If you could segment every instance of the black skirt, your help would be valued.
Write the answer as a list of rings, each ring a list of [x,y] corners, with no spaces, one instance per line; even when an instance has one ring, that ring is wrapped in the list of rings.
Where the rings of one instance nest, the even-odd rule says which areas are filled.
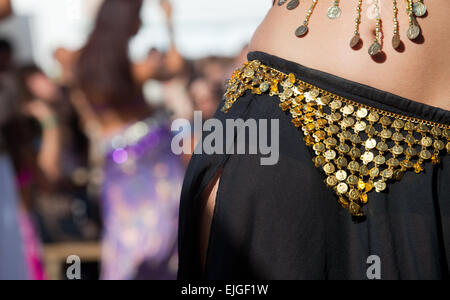
[[[314,152],[302,139],[304,133],[293,125],[291,116],[281,109],[277,97],[266,93],[246,91],[233,105],[227,114],[219,110],[214,117],[225,123],[227,119],[279,119],[279,162],[271,166],[261,166],[261,155],[200,154],[193,157],[186,175],[181,200],[179,239],[179,279],[369,279],[375,262],[382,279],[448,279],[450,274],[450,155],[442,154],[439,164],[423,163],[423,173],[405,172],[401,180],[392,183],[381,193],[370,193],[370,201],[363,209],[365,217],[354,217],[339,204],[339,197],[334,190],[326,185],[324,172],[313,163]],[[315,70],[263,53],[249,53],[249,61],[258,60],[263,64],[281,72],[294,74],[299,80],[359,104],[403,116],[438,123],[445,126],[450,125],[450,112],[405,99],[401,97]],[[216,203],[205,270],[200,267],[198,230],[200,194],[220,169],[222,173]]]

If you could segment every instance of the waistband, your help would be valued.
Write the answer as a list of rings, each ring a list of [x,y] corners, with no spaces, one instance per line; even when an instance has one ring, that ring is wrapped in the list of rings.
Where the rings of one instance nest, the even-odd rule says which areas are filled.
[[[323,170],[326,177],[326,185],[335,191],[341,205],[356,217],[362,217],[364,213],[362,207],[368,203],[368,194],[374,191],[379,193],[386,192],[389,183],[401,180],[405,172],[413,170],[418,174],[424,172],[424,165],[430,162],[436,165],[441,163],[441,159],[446,153],[450,154],[450,133],[449,112],[441,109],[432,107],[366,86],[313,70],[261,53],[253,53],[248,56],[250,61],[235,71],[229,82],[222,111],[226,113],[232,109],[234,103],[248,92],[254,95],[267,95],[279,98],[281,109],[291,115],[293,124],[303,131],[303,139],[307,145],[313,149],[315,166]]]
[[[292,73],[300,80],[320,88],[337,95],[371,107],[410,117],[447,125],[450,125],[450,111],[428,105],[411,100],[365,85],[338,77],[328,73],[312,69],[276,56],[261,52],[251,52],[248,56],[248,61],[257,60],[265,65],[287,74]]]

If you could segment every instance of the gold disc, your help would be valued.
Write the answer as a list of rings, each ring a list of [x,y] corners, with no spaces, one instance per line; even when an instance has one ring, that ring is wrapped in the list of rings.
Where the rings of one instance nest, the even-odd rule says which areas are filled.
[[[301,37],[305,35],[308,31],[308,27],[305,25],[300,26],[295,32],[295,34],[297,37]]]
[[[369,48],[368,53],[372,56],[374,56],[380,53],[381,51],[381,44],[377,42],[374,42]]]
[[[357,46],[359,44],[360,40],[360,36],[359,34],[355,34],[351,40],[350,43],[350,47],[353,48]]]
[[[398,49],[400,47],[401,43],[401,39],[399,34],[395,34],[393,37],[392,41],[392,45],[394,49]]]
[[[421,31],[419,26],[417,25],[413,25],[409,27],[407,31],[407,36],[410,40],[414,40],[415,39],[420,35]]]
[[[293,10],[299,6],[299,0],[292,0],[288,3],[287,8],[289,10]]]
[[[327,11],[327,15],[329,19],[333,20],[339,18],[341,14],[341,8],[340,10],[339,6],[334,5],[330,7],[329,8]]]
[[[417,17],[421,17],[425,15],[427,11],[427,8],[425,4],[421,2],[415,2],[413,6],[413,12]]]

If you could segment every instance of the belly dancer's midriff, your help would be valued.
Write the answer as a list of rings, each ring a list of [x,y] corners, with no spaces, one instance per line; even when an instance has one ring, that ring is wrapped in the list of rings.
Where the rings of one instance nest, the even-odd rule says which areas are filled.
[[[374,58],[369,55],[367,50],[372,43],[375,36],[376,21],[373,10],[373,1],[363,1],[360,31],[362,46],[357,50],[350,48],[349,43],[353,35],[357,1],[341,1],[340,5],[342,12],[340,18],[331,21],[325,14],[333,1],[319,1],[309,23],[309,31],[307,35],[299,38],[293,33],[301,25],[312,1],[300,1],[299,7],[290,11],[286,9],[286,5],[279,7],[276,3],[256,32],[249,47],[249,51],[261,51],[325,72],[353,81],[370,86],[422,103],[444,109],[450,110],[450,40],[449,36],[450,20],[450,4],[445,1],[427,1],[428,16],[418,19],[424,35],[413,42],[406,37],[408,26],[405,1],[398,1],[398,19],[403,46],[396,50],[390,45],[394,29],[392,0],[380,0],[380,12],[382,20],[382,31],[384,35],[383,54]]]

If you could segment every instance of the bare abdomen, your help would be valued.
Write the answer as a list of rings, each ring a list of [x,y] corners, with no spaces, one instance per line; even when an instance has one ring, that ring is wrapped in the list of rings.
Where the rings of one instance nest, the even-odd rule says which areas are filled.
[[[371,4],[375,1],[363,0],[362,19],[360,30],[363,45],[358,51],[350,48],[349,44],[353,35],[357,1],[341,1],[342,14],[339,19],[331,20],[326,17],[326,11],[333,1],[319,1],[310,21],[308,34],[302,38],[297,38],[294,33],[297,27],[302,24],[311,1],[303,0],[298,8],[288,12],[286,5],[282,7],[274,6],[255,34],[250,46],[250,51],[261,51],[350,80],[396,94],[415,101],[450,110],[450,4],[443,0],[426,1],[429,13],[427,17],[418,19],[423,32],[423,38],[412,42],[406,36],[408,22],[404,1],[398,1],[399,11],[400,34],[404,47],[399,51],[393,49],[391,42],[393,35],[393,12],[391,0],[381,0],[382,31],[384,35],[383,54],[374,60],[368,53],[368,49],[374,39],[375,21]]]

